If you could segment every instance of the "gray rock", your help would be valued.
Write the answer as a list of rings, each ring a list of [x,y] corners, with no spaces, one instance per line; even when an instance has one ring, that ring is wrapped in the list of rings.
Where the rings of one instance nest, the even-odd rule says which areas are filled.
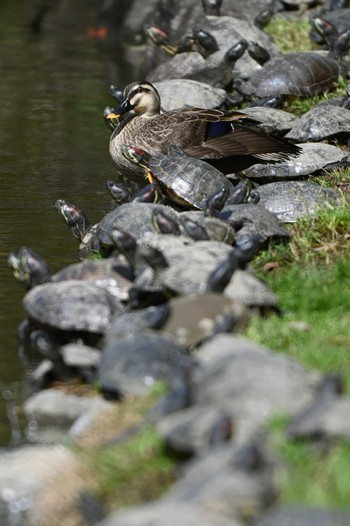
[[[60,347],[60,353],[62,357],[65,364],[70,367],[79,368],[96,368],[98,365],[101,357],[101,353],[96,348],[90,347],[86,345],[74,343],[71,343]]]
[[[240,464],[240,457],[243,449],[230,445],[223,445],[215,448],[205,455],[192,462],[186,470],[183,477],[172,486],[165,499],[194,504],[209,512],[218,511],[228,518],[238,516],[246,519],[254,517],[269,505],[274,502],[277,496],[277,490],[274,480],[274,464],[261,450],[259,465],[255,466]]]
[[[230,416],[223,411],[216,408],[192,407],[175,413],[161,419],[157,426],[157,430],[165,440],[168,447],[172,450],[176,452],[189,455],[203,453],[215,444],[229,440],[232,433],[232,425]]]
[[[305,370],[302,365],[287,357],[278,354],[238,336],[221,334],[201,346],[195,356],[202,367],[198,369],[196,386],[194,390],[195,396],[195,403],[201,406],[206,406],[214,405],[226,411],[232,416],[235,430],[235,439],[240,442],[245,440],[262,428],[265,423],[274,416],[281,414],[295,414],[310,404],[316,384],[319,380],[319,375]]]
[[[251,272],[247,270],[241,270],[237,269],[234,273],[224,291],[224,294],[240,302],[249,307],[256,307],[267,310],[268,308],[273,309],[277,307],[278,299],[265,282],[258,278]]]
[[[173,337],[156,332],[142,332],[122,338],[104,348],[97,377],[103,391],[113,393],[119,396],[130,394],[138,396],[145,394],[157,380],[168,381],[178,367],[186,366],[193,361],[188,355],[187,349],[179,344]]]
[[[64,437],[70,426],[79,418],[83,415],[90,414],[95,414],[108,407],[110,407],[110,403],[98,397],[87,397],[70,394],[66,394],[56,389],[45,389],[33,395],[25,402],[24,407],[25,415],[28,421],[28,439],[32,441],[39,441],[48,440],[50,436],[57,439]]]
[[[61,476],[63,476],[65,470],[75,464],[76,460],[72,452],[60,445],[51,447],[37,446],[25,446],[0,454],[0,511],[1,525],[7,525],[26,526],[28,523],[26,519],[26,515],[35,504],[36,500],[46,487],[58,470],[62,471]]]
[[[314,403],[299,414],[296,415],[288,427],[287,431],[289,435],[295,438],[324,439],[333,439],[340,438],[350,440],[350,423],[349,419],[350,409],[350,398],[341,396],[334,397],[324,397],[320,399],[316,399]]]

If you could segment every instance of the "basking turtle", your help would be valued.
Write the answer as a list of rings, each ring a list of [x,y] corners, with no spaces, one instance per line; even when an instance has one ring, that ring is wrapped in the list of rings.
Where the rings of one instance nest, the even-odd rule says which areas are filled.
[[[350,110],[340,106],[323,104],[314,107],[297,119],[290,130],[285,137],[299,142],[310,141],[320,141],[331,137],[348,138],[350,134]]]
[[[245,176],[254,180],[264,182],[270,182],[282,180],[299,179],[314,174],[341,166],[349,166],[348,153],[333,145],[324,143],[307,143],[298,144],[301,149],[301,154],[295,159],[274,164],[257,164],[249,168],[243,172]]]
[[[281,181],[270,183],[263,185],[259,188],[260,198],[260,204],[270,211],[277,215],[280,220],[286,223],[297,221],[298,218],[309,215],[316,215],[318,210],[330,204],[334,206],[342,204],[342,198],[340,193],[333,189],[323,187],[315,183],[306,181]]]
[[[186,78],[177,78],[154,82],[154,86],[158,92],[162,102],[162,108],[167,111],[173,110],[187,106],[199,107],[208,109],[217,108],[224,104],[227,98],[227,94],[225,90],[215,87],[203,82]]]
[[[286,111],[272,107],[262,106],[252,106],[244,108],[244,112],[255,120],[259,122],[258,127],[260,128],[270,135],[279,136],[285,136],[286,132],[288,132],[298,120],[296,116]]]
[[[8,257],[8,266],[11,268],[15,278],[27,291],[39,284],[50,281],[51,275],[47,262],[43,257],[30,247],[22,246],[17,253],[11,252]]]
[[[233,77],[233,65],[243,54],[247,48],[248,44],[244,38],[239,41],[226,51],[221,62],[217,65],[207,66],[182,76],[185,78],[190,79],[206,83],[218,88],[229,90],[232,85]]]
[[[231,275],[241,263],[238,251],[224,243],[212,241],[199,241],[190,243],[181,236],[154,236],[138,247],[138,257],[147,262],[148,266],[137,275],[130,293],[133,302],[137,300],[140,294],[144,297],[144,293],[151,294],[155,291],[162,292],[166,296],[187,295],[193,293],[200,293],[214,291],[219,291],[213,273],[221,264],[225,263],[230,259],[231,264],[230,271]]]
[[[230,193],[234,194],[234,188],[230,181],[220,172],[206,162],[188,155],[180,148],[174,145],[170,145],[167,156],[160,153],[152,155],[138,148],[134,148],[128,145],[123,145],[122,150],[127,159],[139,165],[144,169],[146,177],[150,180],[151,184],[155,180],[160,184],[165,193],[171,197],[176,203],[202,210],[206,209],[207,205],[207,201],[209,197],[224,188],[227,199],[227,203],[230,203]]]
[[[128,290],[131,284],[132,273],[129,266],[121,263],[118,259],[112,258],[101,260],[88,260],[66,266],[54,274],[51,274],[46,260],[30,247],[22,246],[17,253],[13,252],[9,255],[8,262],[13,271],[14,276],[19,283],[28,291],[37,285],[51,281],[55,282],[67,280],[80,280],[93,282],[98,286],[106,289],[115,297],[120,300],[128,300]]]
[[[346,68],[335,59],[317,52],[297,52],[295,53],[288,53],[274,57],[263,65],[264,66],[254,73],[249,80],[237,86],[240,92],[249,96],[264,97],[274,95],[289,95],[310,96],[324,93],[325,91],[333,89],[340,75],[345,76],[346,72]]]
[[[79,258],[84,259],[93,252],[93,247],[91,246],[91,242],[97,227],[97,225],[90,226],[90,222],[85,213],[75,205],[68,202],[62,199],[58,199],[55,203],[55,207],[73,234],[78,240],[80,242],[79,251]]]
[[[118,310],[122,312],[121,304],[106,290],[89,281],[73,280],[64,280],[64,281],[44,283],[35,287],[26,294],[23,300],[23,304],[30,318],[37,326],[52,330],[79,333],[103,334],[107,327],[112,317]]]

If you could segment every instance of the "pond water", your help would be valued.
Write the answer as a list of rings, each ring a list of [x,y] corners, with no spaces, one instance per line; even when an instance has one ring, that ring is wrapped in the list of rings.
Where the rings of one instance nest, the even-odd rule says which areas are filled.
[[[104,188],[104,181],[118,177],[108,153],[109,132],[102,118],[102,108],[115,102],[108,93],[109,84],[118,82],[119,69],[100,48],[96,38],[89,38],[88,28],[96,22],[96,1],[79,0],[69,1],[62,0],[45,15],[40,33],[34,34],[30,31],[29,22],[34,12],[29,0],[0,0],[0,157],[0,185],[1,195],[0,218],[0,305],[0,446],[5,446],[17,439],[11,432],[8,415],[21,402],[23,390],[24,366],[18,355],[16,331],[18,323],[25,317],[21,302],[24,292],[14,279],[7,265],[8,254],[24,245],[33,248],[46,258],[53,272],[77,260],[78,244],[54,207],[55,200],[61,198],[76,204],[85,211],[92,223],[97,221],[111,208],[110,200]],[[122,86],[129,81],[130,72],[123,70],[121,77]],[[9,405],[4,398],[14,398],[14,405]]]

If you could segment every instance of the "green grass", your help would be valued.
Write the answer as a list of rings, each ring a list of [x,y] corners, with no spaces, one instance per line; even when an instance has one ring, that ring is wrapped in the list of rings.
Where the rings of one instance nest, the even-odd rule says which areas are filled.
[[[83,465],[87,484],[92,492],[111,510],[145,501],[159,498],[175,480],[175,470],[178,459],[173,456],[165,449],[163,441],[152,426],[144,423],[144,416],[153,405],[165,392],[165,385],[159,381],[147,396],[139,397],[126,397],[123,401],[116,405],[114,413],[108,412],[81,441],[74,446],[75,452]]]
[[[318,47],[314,45],[308,37],[311,26],[309,22],[304,20],[295,20],[292,22],[282,18],[275,17],[265,28],[265,32],[271,36],[279,49],[284,52],[290,52],[309,51]]]
[[[350,255],[339,258],[330,268],[326,263],[321,263],[316,266],[301,267],[296,264],[265,277],[272,288],[277,294],[283,313],[282,317],[274,315],[268,319],[254,318],[246,332],[247,337],[272,349],[289,355],[308,366],[323,371],[330,371],[341,372],[344,376],[350,390]]]
[[[145,426],[136,435],[120,443],[97,449],[92,456],[89,449],[88,459],[89,473],[93,473],[96,486],[95,493],[109,508],[114,509],[124,506],[129,506],[138,502],[159,498],[175,479],[175,462],[169,455],[165,453],[163,441],[151,426]]]

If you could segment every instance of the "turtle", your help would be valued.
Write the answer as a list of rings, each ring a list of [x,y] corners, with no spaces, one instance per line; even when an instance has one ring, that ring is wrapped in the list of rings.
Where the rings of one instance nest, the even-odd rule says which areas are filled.
[[[112,318],[103,340],[103,345],[105,346],[122,337],[139,332],[144,332],[149,329],[154,330],[161,329],[169,316],[170,310],[169,302],[165,302],[158,305],[152,305],[143,309],[133,310],[129,310]]]
[[[94,251],[93,247],[91,246],[91,242],[97,228],[97,224],[91,226],[90,222],[85,212],[75,205],[59,198],[55,203],[55,207],[59,214],[70,229],[75,238],[77,238],[80,244],[79,247],[79,258],[84,259]]]
[[[257,164],[243,171],[244,176],[260,182],[270,182],[282,180],[298,179],[324,171],[328,171],[339,166],[349,166],[349,161],[347,152],[331,144],[305,142],[307,143],[300,143],[301,154],[295,159],[274,164]]]
[[[169,312],[167,318],[161,328],[162,332],[173,335],[179,342],[186,346],[191,347],[196,346],[219,332],[231,332],[245,326],[250,318],[250,314],[241,302],[218,293],[212,292],[207,293],[193,294],[171,298],[168,303]]]
[[[138,244],[138,257],[147,262],[148,267],[143,268],[141,272],[137,274],[133,286],[130,291],[131,306],[137,305],[140,297],[151,295],[156,291],[166,297],[214,291],[218,291],[218,281],[213,274],[223,263],[229,262],[231,275],[241,264],[239,251],[224,243],[213,241],[199,241],[190,243],[181,236],[172,236],[156,236],[148,239],[146,243]],[[217,277],[222,281],[222,275]]]
[[[300,218],[310,215],[315,216],[320,209],[330,205],[335,206],[339,205],[343,202],[343,198],[340,193],[333,189],[323,187],[315,183],[307,181],[279,181],[277,182],[269,183],[261,186],[259,190],[260,196],[260,204],[270,211],[276,214],[279,219],[285,223],[295,222]]]
[[[222,88],[228,90],[231,88],[233,79],[233,65],[243,54],[247,48],[248,44],[245,39],[241,39],[235,44],[227,50],[223,57],[221,62],[217,65],[204,67],[193,72],[184,75],[181,77],[206,83],[218,88]]]
[[[219,191],[224,190],[226,197],[226,202],[230,204],[230,195],[235,196],[233,184],[221,172],[204,161],[188,155],[180,148],[175,145],[170,145],[167,156],[160,153],[150,155],[146,152],[138,148],[134,148],[128,145],[123,145],[122,150],[124,156],[129,160],[139,165],[144,169],[146,176],[151,183],[155,180],[160,184],[164,192],[172,198],[175,202],[185,206],[201,210],[207,209],[207,201],[209,197]]]
[[[233,274],[230,280],[224,290],[223,294],[241,303],[247,307],[250,312],[258,313],[262,316],[273,313],[280,314],[281,312],[278,306],[278,298],[263,280],[257,277],[248,269],[245,270],[237,269]]]
[[[235,245],[241,246],[248,242],[253,244],[254,254],[260,248],[265,248],[270,242],[285,242],[290,239],[290,235],[288,231],[274,213],[270,212],[260,204],[245,203],[245,204],[232,205],[224,206],[219,216],[222,220],[226,221],[236,230]]]
[[[321,141],[328,138],[334,137],[346,139],[350,134],[350,110],[336,105],[316,105],[307,112],[302,115],[294,124],[289,132],[284,137],[300,142],[313,141]]]
[[[11,252],[8,257],[7,262],[9,267],[11,268],[15,278],[25,290],[29,290],[39,284],[50,281],[51,275],[47,262],[38,252],[31,248],[23,245],[17,252]]]
[[[334,88],[339,76],[346,76],[346,67],[333,58],[317,52],[295,52],[293,53],[286,53],[272,58],[264,64],[264,66],[252,75],[247,82],[236,83],[237,89],[244,95],[262,97],[276,95],[286,95],[311,96],[323,93]]]
[[[298,120],[296,116],[284,110],[272,107],[262,106],[252,106],[244,108],[244,113],[250,116],[255,120],[259,122],[258,127],[265,131],[267,133],[278,137],[282,136],[286,136],[286,134]]]
[[[13,252],[9,255],[8,262],[13,271],[14,277],[27,291],[38,285],[50,281],[56,282],[71,279],[90,281],[101,287],[105,288],[114,296],[120,300],[128,300],[128,289],[131,283],[132,273],[130,267],[124,264],[119,260],[115,258],[111,258],[107,260],[88,260],[66,266],[54,274],[50,272],[47,262],[43,257],[30,247],[22,246],[17,253]]]
[[[253,18],[249,18],[243,21],[242,16],[238,17],[228,16],[221,16],[219,17],[207,17],[201,23],[201,27],[212,34],[215,38],[219,46],[219,50],[208,57],[206,61],[208,66],[216,66],[221,63],[224,55],[232,44],[231,43],[244,39],[248,41],[254,41],[258,42],[268,50],[272,57],[280,53],[276,45],[270,39],[267,34],[261,30],[252,22]],[[236,61],[233,67],[234,76],[246,79],[250,77],[252,73],[260,68],[257,62],[250,57],[246,52],[240,59]]]
[[[120,302],[106,290],[91,282],[71,279],[62,281],[45,283],[38,285],[25,294],[23,301],[23,305],[29,317],[38,327],[53,331],[69,332],[75,334],[92,334],[101,336],[106,329],[112,317],[117,311],[122,312],[123,308]]]
[[[162,103],[162,108],[168,111],[186,106],[192,106],[210,109],[219,107],[224,104],[227,98],[226,90],[212,86],[204,82],[188,79],[178,78],[153,82],[160,96]]]

